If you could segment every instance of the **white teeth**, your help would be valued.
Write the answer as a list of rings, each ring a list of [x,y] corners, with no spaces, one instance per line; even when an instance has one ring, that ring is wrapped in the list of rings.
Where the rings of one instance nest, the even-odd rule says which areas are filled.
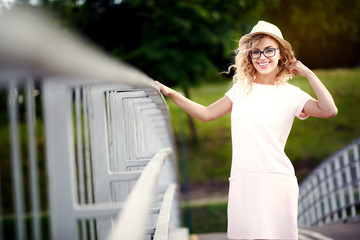
[[[267,63],[259,63],[260,66],[265,66],[269,64],[269,62]]]

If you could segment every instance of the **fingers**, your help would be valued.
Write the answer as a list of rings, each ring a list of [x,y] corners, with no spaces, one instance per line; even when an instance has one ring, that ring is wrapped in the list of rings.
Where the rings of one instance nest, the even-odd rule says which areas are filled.
[[[293,77],[296,77],[296,72],[295,68],[296,66],[297,60],[291,60],[289,66],[289,71]]]
[[[302,65],[301,62],[295,59],[296,60],[292,60],[291,59],[289,68],[291,75],[292,73],[293,78],[294,76],[295,78],[297,73],[301,75],[302,75],[301,73],[302,69]]]
[[[156,86],[157,86],[159,91],[162,92],[163,86],[161,83],[155,80],[154,83],[155,81]]]
[[[297,66],[301,66],[303,64],[298,60],[291,60],[290,62],[290,66],[293,67]]]
[[[157,81],[154,82],[157,84],[157,85],[160,91],[162,91],[162,90],[164,87],[164,85]]]
[[[292,60],[289,67],[290,72],[295,78],[296,74],[296,73],[302,76],[306,76],[311,70],[304,65],[303,63],[298,60]]]
[[[168,87],[157,81],[154,82],[157,84],[157,85],[161,93],[166,96],[168,95],[169,89]]]

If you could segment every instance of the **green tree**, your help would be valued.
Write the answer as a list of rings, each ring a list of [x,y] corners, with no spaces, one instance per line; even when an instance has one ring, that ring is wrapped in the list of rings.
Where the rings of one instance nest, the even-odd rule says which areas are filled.
[[[356,53],[360,46],[360,31],[359,27],[360,17],[360,1],[356,0],[350,0],[345,2],[341,0],[295,0],[291,1],[285,0],[276,0],[273,4],[263,7],[261,11],[264,18],[278,25],[282,31],[285,37],[292,45],[295,50],[298,59],[300,59],[309,66],[313,68],[348,67],[353,67],[359,64],[359,58]]]
[[[126,0],[114,5],[113,1],[88,0],[81,4],[76,1],[69,0],[61,1],[55,0],[47,3],[48,8],[58,11],[58,15],[64,18],[77,29],[118,58],[130,63],[143,71],[153,78],[158,80],[170,86],[176,85],[181,86],[186,97],[190,98],[188,89],[193,86],[198,86],[203,82],[215,79],[219,72],[225,70],[231,61],[232,51],[236,46],[236,41],[246,27],[246,21],[243,21],[259,1],[229,0],[225,2],[217,0],[206,1],[202,0],[176,0],[172,1],[162,0]],[[196,139],[196,133],[192,121],[190,121],[193,139]]]

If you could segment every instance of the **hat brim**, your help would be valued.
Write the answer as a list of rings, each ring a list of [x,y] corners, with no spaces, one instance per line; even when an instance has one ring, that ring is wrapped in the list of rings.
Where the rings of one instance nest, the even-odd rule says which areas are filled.
[[[259,35],[261,34],[268,35],[272,37],[278,41],[283,47],[290,51],[292,51],[292,47],[291,47],[290,43],[274,34],[267,32],[253,32],[255,33],[250,33],[242,36],[240,40],[241,43],[243,41],[250,38],[255,35]]]

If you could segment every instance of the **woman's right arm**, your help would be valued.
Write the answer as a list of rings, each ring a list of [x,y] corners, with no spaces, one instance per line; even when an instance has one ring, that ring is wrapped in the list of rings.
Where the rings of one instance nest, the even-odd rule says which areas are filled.
[[[157,84],[162,94],[170,98],[175,104],[181,108],[186,112],[192,116],[204,122],[210,121],[218,118],[227,114],[231,112],[232,106],[232,101],[226,96],[225,96],[212,104],[206,107],[195,102],[190,100],[174,90],[156,81]]]

